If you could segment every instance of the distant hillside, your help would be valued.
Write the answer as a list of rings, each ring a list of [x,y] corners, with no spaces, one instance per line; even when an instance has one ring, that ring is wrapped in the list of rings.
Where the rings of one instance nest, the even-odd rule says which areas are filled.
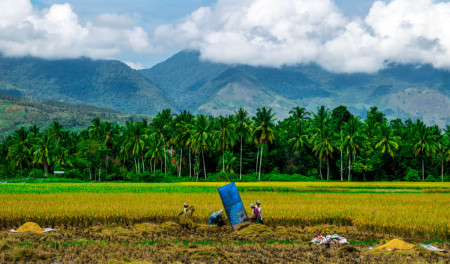
[[[429,124],[438,124],[442,126],[450,123],[450,71],[438,70],[429,65],[393,65],[375,74],[338,74],[329,72],[316,65],[301,65],[293,67],[274,68],[239,65],[228,65],[200,60],[200,53],[195,51],[181,51],[165,61],[149,69],[137,71],[118,61],[85,59],[47,60],[32,58],[10,58],[0,57],[0,93],[29,98],[42,101],[52,100],[110,108],[124,113],[153,115],[165,108],[171,108],[175,113],[179,110],[188,110],[192,112],[218,115],[232,113],[240,107],[248,109],[250,113],[255,113],[257,107],[266,106],[273,108],[277,118],[281,119],[287,116],[291,108],[298,105],[315,112],[319,105],[325,105],[331,109],[344,104],[353,113],[364,117],[371,106],[376,106],[390,118],[420,118]]]
[[[10,95],[0,94],[0,139],[10,134],[14,131],[23,126],[27,127],[35,125],[44,129],[48,128],[53,121],[59,121],[67,130],[75,130],[85,128],[89,125],[93,118],[98,117],[102,120],[106,120],[123,124],[127,121],[136,121],[141,120],[144,116],[124,114],[114,110],[79,104],[73,104],[49,100],[45,101],[37,101],[18,97]]]
[[[109,108],[129,113],[154,114],[163,109],[171,106],[162,91],[136,71],[121,62],[113,60],[92,60],[87,58],[59,60],[48,60],[33,58],[12,58],[0,57],[0,93],[8,94],[40,100],[59,100],[74,103],[80,103]]]
[[[273,68],[238,65],[226,65],[203,61],[199,60],[200,52],[192,51],[183,51],[150,69],[140,71],[146,78],[159,87],[174,101],[179,108],[186,109],[194,112],[218,114],[228,114],[241,107],[247,108],[250,112],[254,113],[256,108],[264,105],[272,107],[279,118],[285,117],[293,106],[299,105],[315,111],[317,107],[323,104],[330,108],[345,105],[355,114],[364,116],[371,106],[377,106],[391,118],[421,118],[430,124],[437,123],[441,125],[450,123],[450,71],[438,70],[428,65],[421,66],[411,65],[393,65],[375,74],[337,74],[329,72],[316,65],[303,65],[292,67]]]

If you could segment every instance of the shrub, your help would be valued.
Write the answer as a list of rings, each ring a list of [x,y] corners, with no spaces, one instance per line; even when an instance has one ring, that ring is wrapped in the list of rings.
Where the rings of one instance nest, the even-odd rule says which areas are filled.
[[[430,182],[438,182],[439,180],[434,177],[434,176],[430,174],[431,175],[428,175],[426,179],[425,180],[425,181]]]
[[[45,176],[44,172],[42,171],[44,170],[37,169],[35,168],[31,170],[29,174],[29,177],[34,178],[44,178]]]
[[[417,182],[420,181],[419,171],[415,170],[410,168],[407,172],[407,173],[404,178],[405,181],[413,182]]]

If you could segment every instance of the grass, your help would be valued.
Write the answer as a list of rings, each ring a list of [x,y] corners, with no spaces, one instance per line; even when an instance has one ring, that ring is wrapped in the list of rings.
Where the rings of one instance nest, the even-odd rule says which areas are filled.
[[[67,182],[61,182],[61,179],[54,179],[57,184],[41,183],[43,179],[38,179],[30,183],[20,184],[25,181],[18,179],[17,184],[11,183],[0,185],[0,194],[41,194],[64,193],[156,193],[160,192],[167,193],[217,193],[217,187],[227,184],[223,182],[207,182],[197,183],[193,182],[167,183],[98,183],[94,182],[86,183],[78,183],[75,179],[73,183]],[[398,182],[370,182],[364,183],[330,182],[246,182],[236,184],[240,192],[245,193],[271,192],[278,193],[422,193],[426,192],[445,193],[450,193],[450,183],[436,183],[432,182],[422,183]]]

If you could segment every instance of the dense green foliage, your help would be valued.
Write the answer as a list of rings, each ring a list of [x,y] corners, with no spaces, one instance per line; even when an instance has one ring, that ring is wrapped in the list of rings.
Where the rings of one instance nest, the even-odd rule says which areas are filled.
[[[80,131],[67,131],[57,120],[45,131],[35,126],[18,129],[0,144],[0,178],[26,177],[39,178],[47,177],[54,171],[65,171],[64,178],[97,181],[113,180],[157,182],[166,181],[165,176],[189,181],[202,179],[225,180],[281,180],[285,178],[293,180],[307,180],[314,179],[352,181],[448,181],[450,154],[450,127],[427,126],[421,120],[393,120],[389,122],[376,107],[371,108],[365,121],[350,114],[346,107],[340,106],[332,111],[322,106],[314,113],[309,113],[304,108],[294,107],[287,118],[277,122],[271,108],[259,108],[255,116],[250,116],[242,108],[234,115],[217,117],[201,115],[195,116],[186,111],[175,114],[168,109],[163,110],[149,122],[145,119],[139,122],[127,122],[124,126],[94,118],[88,128]],[[273,176],[281,174],[299,176]]]

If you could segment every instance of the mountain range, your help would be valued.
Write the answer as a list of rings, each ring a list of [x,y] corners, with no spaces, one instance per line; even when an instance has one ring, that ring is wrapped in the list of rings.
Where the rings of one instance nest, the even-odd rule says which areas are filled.
[[[80,103],[109,108],[128,113],[135,113],[152,115],[165,108],[170,108],[174,111],[187,110],[192,112],[217,115],[234,113],[241,106],[254,113],[258,107],[267,106],[272,108],[279,120],[289,115],[289,110],[296,105],[315,111],[319,105],[325,105],[331,109],[343,104],[353,113],[364,117],[371,106],[376,106],[390,118],[421,118],[429,124],[438,124],[442,126],[450,123],[450,72],[446,70],[436,69],[429,65],[390,65],[374,74],[357,73],[351,74],[342,74],[329,72],[314,64],[275,68],[220,64],[201,60],[200,52],[184,50],[151,68],[137,71],[118,61],[112,60],[92,60],[87,58],[64,60],[47,60],[32,58],[0,58],[0,92],[40,100],[56,100],[74,103]]]

